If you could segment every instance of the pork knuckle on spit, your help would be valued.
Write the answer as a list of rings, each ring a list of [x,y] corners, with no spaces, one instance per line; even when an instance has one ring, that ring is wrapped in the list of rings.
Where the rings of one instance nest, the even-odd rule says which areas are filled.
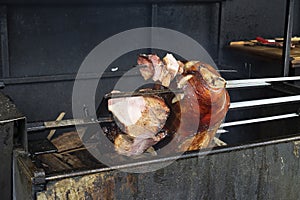
[[[180,152],[200,149],[208,147],[212,141],[218,129],[228,110],[230,101],[228,93],[225,88],[226,82],[214,68],[208,64],[197,61],[190,61],[184,64],[174,58],[172,54],[167,54],[162,60],[156,55],[143,55],[138,56],[138,64],[145,66],[140,69],[141,74],[145,80],[152,79],[157,85],[150,90],[165,88],[173,89],[177,88],[182,89],[183,93],[178,93],[172,96],[172,99],[163,98],[157,95],[147,96],[122,97],[109,99],[108,108],[114,116],[121,132],[114,140],[115,150],[120,154],[128,156],[135,156],[141,154],[151,147],[164,139],[168,133],[173,133],[171,141],[164,147],[162,148],[162,152],[170,152],[175,151]]]

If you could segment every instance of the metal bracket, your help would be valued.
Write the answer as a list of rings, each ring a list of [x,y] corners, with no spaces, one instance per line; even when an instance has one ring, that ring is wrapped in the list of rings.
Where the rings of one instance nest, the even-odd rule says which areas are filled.
[[[286,6],[285,25],[285,30],[284,37],[283,52],[282,56],[283,62],[283,76],[289,76],[290,61],[290,57],[291,39],[293,31],[294,5],[294,0],[286,0]]]

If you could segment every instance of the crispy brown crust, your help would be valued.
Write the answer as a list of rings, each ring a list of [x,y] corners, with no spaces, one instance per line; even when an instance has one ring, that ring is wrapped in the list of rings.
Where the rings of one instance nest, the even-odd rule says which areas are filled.
[[[178,116],[180,124],[174,136],[171,146],[167,151],[173,151],[170,149],[177,149],[177,151],[185,151],[196,150],[208,147],[215,135],[216,131],[217,131],[229,108],[230,100],[227,90],[225,88],[225,84],[213,82],[216,81],[224,81],[216,70],[210,65],[195,61],[185,63],[183,75],[184,76],[192,75],[187,84],[183,87],[185,95],[183,99],[175,104],[180,105],[180,110],[181,116]],[[201,74],[201,68],[206,73],[212,73],[207,75],[211,75],[215,80],[208,82],[203,77],[204,74]],[[198,123],[198,128],[195,130],[195,123]],[[215,86],[221,86],[219,88]]]

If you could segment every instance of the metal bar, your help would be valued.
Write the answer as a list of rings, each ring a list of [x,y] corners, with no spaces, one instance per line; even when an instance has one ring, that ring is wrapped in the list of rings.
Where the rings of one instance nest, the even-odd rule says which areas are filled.
[[[12,78],[8,78],[0,79],[1,82],[6,85],[11,85],[29,83],[45,83],[50,82],[67,81],[71,81],[75,80],[76,76],[76,74],[63,74],[65,75],[60,75],[40,76],[26,77]],[[259,84],[265,83],[265,85],[270,85],[265,82],[270,82],[291,81],[300,80],[300,76],[294,76],[290,77],[285,77],[269,78],[249,79],[233,80],[229,80],[228,79],[226,88],[248,87],[246,86],[249,85],[249,87],[258,85]],[[127,72],[125,71],[119,71],[115,72],[105,72],[101,78],[108,78],[119,77],[123,75]],[[99,74],[91,73],[87,74],[83,74],[79,76],[79,79],[99,79]],[[134,72],[130,74],[126,74],[126,76],[134,76],[139,75]],[[235,72],[235,70],[232,71],[232,72]],[[231,71],[230,69],[229,72],[231,72]],[[219,71],[222,72],[222,70]]]
[[[249,83],[233,84],[227,84],[226,87],[228,89],[239,88],[254,87],[270,86],[271,85],[270,83],[258,82],[256,83]]]
[[[275,120],[284,119],[290,118],[299,117],[299,114],[295,113],[291,113],[293,114],[287,114],[274,116],[258,118],[255,119],[243,120],[231,122],[228,122],[221,124],[220,128],[235,126],[249,124],[263,122],[271,121]]]
[[[278,82],[293,81],[300,80],[300,76],[293,76],[289,77],[285,77],[267,78],[250,79],[232,80],[228,80],[227,83],[226,88],[232,88],[245,87],[258,86],[271,85],[268,83],[274,82]]]
[[[27,125],[27,131],[29,132],[40,131],[48,129],[59,128],[69,127],[70,126],[95,124],[98,123],[111,122],[115,121],[112,118],[108,117],[106,118],[100,118],[96,120],[84,119],[72,119],[57,121],[50,121],[38,124],[38,126],[36,123]],[[246,108],[258,106],[275,104],[291,102],[298,101],[300,101],[300,94],[295,96],[284,97],[265,99],[248,101],[238,102],[231,103],[230,108],[231,109]],[[234,124],[238,125],[257,122],[268,121],[278,119],[294,117],[298,116],[298,114],[294,113],[296,114],[291,114],[275,116],[271,117],[259,118],[255,119],[245,120],[234,122],[222,123],[221,128],[229,126],[233,126]]]
[[[221,65],[221,62],[223,55],[222,47],[223,45],[222,35],[223,31],[223,22],[222,24],[224,17],[224,11],[225,3],[223,2],[219,2],[219,8],[218,25],[218,38],[217,45],[218,49],[217,50],[218,56],[217,61],[218,59],[218,65]]]
[[[158,6],[156,3],[154,3],[150,6],[152,6],[151,9],[152,7],[151,14],[151,27],[155,27],[158,26],[157,22],[158,22],[157,18]]]
[[[5,6],[1,6],[0,9],[0,36],[1,42],[0,46],[1,50],[1,63],[2,73],[2,77],[8,77],[10,76],[9,61],[9,54],[8,39],[7,20],[7,7]]]
[[[1,0],[1,3],[10,5],[11,4],[23,4],[28,5],[32,4],[39,5],[56,4],[63,5],[72,5],[77,4],[82,5],[92,5],[94,4],[99,5],[112,4],[116,4],[127,3],[125,4],[132,3],[149,3],[147,4],[156,3],[215,3],[223,1],[227,1],[225,0],[112,0],[114,1],[108,0],[101,0],[103,1],[95,0],[46,0],[42,1],[36,0],[27,0],[25,3],[24,0]]]
[[[274,82],[291,81],[300,80],[300,76],[292,76],[288,77],[281,77],[269,78],[265,78],[249,79],[232,80],[228,80],[227,83],[228,84],[239,84],[248,83],[265,82]]]
[[[124,97],[141,96],[153,95],[162,94],[183,93],[183,90],[181,89],[175,89],[173,90],[149,90],[134,92],[124,92],[110,93],[105,95],[104,98],[119,98]]]
[[[107,118],[103,117],[104,118],[98,118],[97,120],[85,119],[70,119],[58,121],[51,121],[36,123],[28,123],[27,126],[27,132],[29,132],[42,131],[48,129],[63,128],[73,126],[87,125],[94,124],[109,122],[113,122],[113,119],[108,117]]]
[[[45,83],[52,82],[69,81],[73,81],[75,80],[77,75],[75,74],[60,74],[56,75],[38,76],[25,77],[7,78],[0,79],[0,81],[7,85],[25,84],[28,83]],[[118,71],[114,72],[104,72],[101,78],[115,78],[123,76],[127,71]],[[86,74],[79,74],[78,79],[86,80],[93,79],[99,79],[99,74],[95,73],[90,73]],[[138,74],[134,72],[129,74],[127,72],[126,77],[137,76]]]
[[[216,133],[216,134],[220,134],[227,133],[230,132],[224,129],[218,129]]]
[[[286,5],[285,24],[284,40],[282,56],[283,62],[283,76],[289,76],[290,60],[290,56],[291,40],[293,29],[294,2],[294,0],[286,0]]]
[[[158,25],[158,7],[157,3],[152,3],[151,6],[151,27],[157,27]],[[154,33],[153,35],[153,30],[151,30],[151,34],[149,40],[150,38],[150,46],[154,45],[153,44],[153,41],[155,37]],[[152,54],[155,53],[155,49],[154,51],[151,47],[150,51]]]
[[[141,162],[137,161],[132,163],[114,166],[108,167],[99,168],[90,170],[85,170],[74,172],[48,175],[46,175],[45,181],[52,181],[57,179],[68,178],[78,176],[82,176],[94,173],[99,173],[101,172],[127,168],[132,167],[143,166],[151,164],[168,162],[173,161],[179,159],[183,159],[195,157],[199,157],[216,154],[219,153],[223,153],[240,150],[253,148],[257,147],[270,145],[282,143],[295,141],[300,140],[300,136],[295,136],[291,137],[287,137],[263,142],[252,143],[243,145],[235,146],[226,146],[226,148],[217,148],[206,150],[206,149],[195,152],[192,152],[181,155],[158,158]]]
[[[229,108],[231,109],[235,109],[246,108],[259,106],[268,105],[284,103],[300,101],[300,95],[295,95],[293,96],[283,97],[271,98],[267,99],[253,100],[248,101],[236,102],[231,103]]]
[[[222,73],[237,73],[237,70],[230,70],[222,69],[218,70],[218,69],[215,71]]]

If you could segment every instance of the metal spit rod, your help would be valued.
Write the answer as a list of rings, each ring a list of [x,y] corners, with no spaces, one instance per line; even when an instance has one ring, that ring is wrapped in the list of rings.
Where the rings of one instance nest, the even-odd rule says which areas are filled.
[[[276,120],[285,119],[290,118],[299,117],[299,114],[295,113],[290,113],[292,114],[287,114],[274,116],[258,118],[246,120],[235,121],[233,122],[228,122],[221,124],[220,128],[222,128],[234,126],[249,124],[263,122],[271,121]],[[226,132],[221,132],[224,133]]]
[[[235,102],[231,103],[229,108],[231,109],[235,109],[246,108],[258,106],[269,105],[282,103],[286,103],[300,101],[300,95],[293,95],[295,96],[282,97],[272,98],[256,100],[244,101],[239,102]]]
[[[57,121],[50,121],[41,123],[37,125],[29,126],[26,130],[30,132],[35,131],[39,131],[47,129],[61,128],[65,127],[83,125],[94,124],[106,122],[112,122],[113,120],[112,118],[108,117],[106,118],[100,118],[96,120],[82,119],[73,119]],[[294,95],[296,96],[282,97],[274,98],[248,101],[238,102],[231,103],[230,108],[231,109],[237,109],[246,108],[265,105],[269,105],[283,103],[300,101],[300,95]],[[226,126],[220,126],[223,127],[228,126],[233,123],[238,125],[242,123],[247,123],[262,122],[263,120],[268,121],[278,119],[283,119],[283,117],[295,117],[300,115],[296,114],[276,116],[264,118],[255,119],[251,120],[232,122],[228,122]]]
[[[30,124],[28,124],[27,131],[31,132],[34,131],[41,131],[41,130],[72,126],[77,125],[81,125],[94,124],[104,122],[110,122],[114,120],[108,117],[109,118],[100,118],[95,120],[83,119],[72,119],[57,121],[52,121]],[[283,103],[300,101],[300,95],[295,95],[293,96],[283,97],[264,99],[258,100],[254,100],[238,102],[234,102],[230,104],[230,109],[237,109],[253,107],[258,106],[269,105]],[[238,87],[247,85],[247,87],[259,84],[263,84],[268,82],[289,81],[296,80],[300,80],[300,76],[295,76],[294,77],[290,77],[268,78],[254,79],[234,80],[228,81],[227,89],[228,88]],[[175,90],[179,93],[180,91]],[[166,91],[169,92],[171,91]]]
[[[300,76],[293,76],[289,77],[285,77],[267,78],[247,79],[233,80],[228,80],[227,83],[226,88],[233,88],[246,87],[261,86],[265,86],[270,85],[271,82],[278,82],[293,81],[300,80]]]
[[[226,87],[227,89],[232,88],[250,87],[259,86],[266,86],[271,85],[270,82],[278,82],[291,81],[300,80],[300,76],[294,76],[290,77],[286,77],[268,78],[251,79],[231,80],[227,81]],[[177,93],[181,93],[184,91],[181,89],[175,89],[171,90],[147,90],[143,91],[127,92],[109,93],[104,96],[106,98],[112,98],[129,97],[133,96],[150,95],[156,94]]]
[[[41,131],[48,129],[64,128],[65,127],[78,126],[96,124],[108,122],[112,122],[114,121],[112,118],[108,117],[102,117],[104,118],[99,118],[95,120],[93,119],[69,119],[57,121],[49,121],[45,122],[33,123],[27,125],[27,130],[28,132]]]

